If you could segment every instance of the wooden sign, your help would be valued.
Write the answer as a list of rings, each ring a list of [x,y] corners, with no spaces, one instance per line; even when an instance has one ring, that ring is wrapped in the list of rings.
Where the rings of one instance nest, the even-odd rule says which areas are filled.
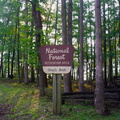
[[[71,69],[73,57],[74,49],[72,45],[47,45],[40,47],[40,48],[39,52],[40,51],[43,68],[43,71],[46,73],[64,74],[69,73]]]

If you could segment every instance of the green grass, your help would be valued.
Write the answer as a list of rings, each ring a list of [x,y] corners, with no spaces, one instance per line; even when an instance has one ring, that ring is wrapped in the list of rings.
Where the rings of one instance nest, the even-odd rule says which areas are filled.
[[[84,106],[81,104],[77,103],[69,102],[64,105],[61,106],[61,115],[53,115],[52,110],[52,102],[51,97],[52,92],[51,88],[46,89],[47,96],[39,98],[39,92],[38,88],[35,87],[35,84],[26,85],[17,83],[17,80],[13,82],[13,80],[0,80],[0,104],[9,104],[11,107],[10,112],[12,114],[9,114],[5,117],[7,117],[7,120],[120,120],[120,109],[110,108],[111,114],[112,115],[106,116],[101,116],[96,113],[94,107],[90,105],[86,102]]]

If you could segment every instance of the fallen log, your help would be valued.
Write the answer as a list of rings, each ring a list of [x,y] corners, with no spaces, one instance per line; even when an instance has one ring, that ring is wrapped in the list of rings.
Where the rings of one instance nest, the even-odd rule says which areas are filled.
[[[62,96],[62,104],[66,103],[65,102],[65,100],[71,100],[69,99],[74,100],[72,99],[77,100],[83,101],[81,100],[86,101],[93,101],[95,97],[94,94],[94,92],[73,92],[69,93],[63,93]],[[105,90],[104,92],[105,100],[109,100],[118,101],[120,102],[120,90]]]

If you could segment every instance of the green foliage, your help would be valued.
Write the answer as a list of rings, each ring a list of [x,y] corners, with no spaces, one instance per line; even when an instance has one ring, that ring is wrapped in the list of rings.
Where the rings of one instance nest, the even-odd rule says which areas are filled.
[[[48,0],[41,0],[39,1],[45,4],[47,1]]]
[[[61,10],[61,5],[59,1],[58,8],[58,12],[56,16],[56,0],[28,0],[27,6],[28,10],[28,14],[26,14],[25,3],[25,1],[13,0],[7,1],[2,0],[1,2],[0,0],[0,53],[4,52],[3,53],[3,62],[5,74],[7,74],[8,70],[8,63],[10,67],[13,56],[13,51],[15,51],[14,66],[15,71],[17,67],[18,55],[19,53],[19,60],[22,66],[26,62],[31,66],[35,67],[39,66],[37,56],[38,56],[36,40],[36,34],[40,34],[41,36],[40,42],[41,46],[46,45],[50,45],[55,44],[55,36],[58,45],[62,44],[62,34],[61,27],[62,29]],[[107,61],[111,56],[114,62],[115,60],[115,54],[118,58],[119,57],[119,53],[120,51],[118,47],[119,35],[119,18],[118,14],[119,12],[119,8],[118,1],[112,0],[108,0],[104,1],[102,0],[101,3],[102,29],[106,28],[106,33],[103,37],[103,44],[102,49],[104,52],[104,38],[106,38],[106,52],[102,54]],[[84,26],[84,60],[85,62],[89,62],[94,61],[95,55],[94,56],[95,38],[95,29],[94,6],[94,1],[92,0],[84,0],[83,4],[84,9],[83,14],[84,18],[83,22]],[[74,64],[76,69],[78,67],[79,63],[78,59],[80,52],[79,48],[80,36],[79,21],[80,17],[79,16],[80,11],[79,5],[80,7],[80,0],[75,0],[71,2],[73,2],[72,13],[72,43],[75,49]],[[43,30],[41,32],[40,30],[36,31],[35,28],[34,22],[32,17],[32,6],[30,1],[38,6],[35,9],[41,12],[42,22],[42,26]],[[103,23],[103,7],[105,1],[105,26]],[[111,46],[112,50],[111,51],[109,51],[109,41],[111,41]],[[29,57],[25,60],[24,56],[25,54]],[[116,46],[116,52],[112,49]],[[57,25],[56,22],[56,17],[58,17],[57,21]],[[67,9],[68,7],[68,0],[67,1]],[[66,15],[66,18],[68,18],[68,15]],[[9,64],[8,62],[8,58],[10,62]],[[68,8],[66,11],[68,12]],[[28,24],[25,23],[27,22]],[[56,34],[55,32],[56,29]],[[102,32],[103,34],[103,29]]]

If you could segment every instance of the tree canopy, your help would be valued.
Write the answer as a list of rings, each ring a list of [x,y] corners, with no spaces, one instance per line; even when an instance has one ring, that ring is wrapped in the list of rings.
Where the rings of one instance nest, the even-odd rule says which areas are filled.
[[[54,44],[58,45],[63,44],[62,37],[62,27],[61,10],[62,5],[61,1],[57,0],[8,0],[10,1],[5,0],[1,0],[0,3],[0,77],[16,77],[20,79],[19,81],[25,77],[24,75],[26,71],[29,71],[25,74],[28,76],[26,79],[30,79],[30,81],[34,81],[34,78],[38,78],[39,73],[37,69],[41,64],[38,58],[38,47],[45,45],[50,45]],[[81,50],[84,55],[82,59],[83,60],[84,80],[95,80],[95,36],[95,15],[94,0],[83,0],[83,20],[82,18],[83,25],[83,32],[80,26],[80,21],[81,17],[80,14],[81,8],[79,0],[73,0],[70,7],[70,2],[71,1],[67,0],[65,9],[66,13],[66,39],[67,43],[72,37],[71,43],[75,49],[74,60],[72,68],[73,68],[71,74],[73,79],[79,79],[79,74],[78,66],[81,64],[79,60],[81,55]],[[120,75],[120,15],[120,0],[111,0],[107,1],[101,0],[101,10],[102,44],[102,52],[103,60],[102,58],[103,69],[103,76],[105,83],[109,82],[112,83],[113,81],[112,77],[115,76]],[[72,20],[72,33],[69,32],[70,28],[70,22],[67,21],[71,19]],[[81,48],[82,44],[80,42],[81,39],[83,39],[83,48]],[[70,18],[69,14],[71,9],[72,11],[71,18]],[[79,33],[83,33],[83,36],[84,37],[80,38],[82,34]],[[71,38],[69,37],[71,33]],[[38,36],[38,41],[36,40]]]

